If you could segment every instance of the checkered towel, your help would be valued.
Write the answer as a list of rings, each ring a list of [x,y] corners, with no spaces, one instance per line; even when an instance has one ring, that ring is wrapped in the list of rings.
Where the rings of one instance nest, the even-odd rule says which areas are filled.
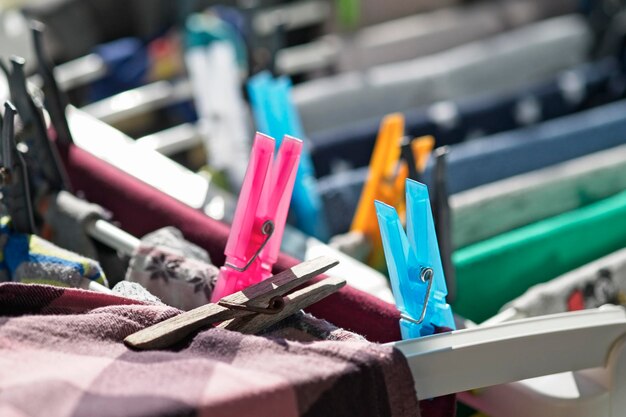
[[[403,356],[392,348],[369,343],[310,317],[288,331],[283,326],[263,336],[252,336],[219,329],[203,330],[189,343],[172,351],[131,351],[121,342],[125,337],[145,327],[180,313],[172,307],[144,304],[128,299],[87,291],[39,285],[0,283],[0,417],[47,416],[213,416],[419,416],[417,400],[410,372]],[[298,337],[311,326],[316,326],[317,332],[307,332],[308,339]],[[316,340],[322,334],[333,340]]]

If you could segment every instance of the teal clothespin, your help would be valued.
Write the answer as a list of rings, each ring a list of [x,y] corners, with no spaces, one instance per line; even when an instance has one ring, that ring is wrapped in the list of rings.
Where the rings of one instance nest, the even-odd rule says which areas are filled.
[[[384,250],[393,292],[397,306],[401,313],[400,327],[403,339],[410,339],[433,334],[436,326],[456,329],[451,309],[446,300],[447,290],[433,219],[427,187],[423,184],[407,179],[406,188],[407,236],[395,208],[379,201],[375,203]]]
[[[244,39],[229,23],[224,21],[214,14],[208,13],[195,13],[187,18],[185,26],[185,47],[188,49],[200,47],[206,47],[212,43],[221,41],[230,43],[234,47],[237,61],[239,68],[247,70],[247,51]]]
[[[285,76],[273,78],[269,72],[265,71],[250,78],[247,86],[256,124],[259,131],[277,139],[277,147],[285,135],[291,136],[303,139],[305,135],[296,109],[291,98],[291,81]],[[323,210],[323,206],[317,188],[313,164],[305,141],[295,182],[291,204],[297,227],[304,232],[321,240],[326,240],[329,238]]]

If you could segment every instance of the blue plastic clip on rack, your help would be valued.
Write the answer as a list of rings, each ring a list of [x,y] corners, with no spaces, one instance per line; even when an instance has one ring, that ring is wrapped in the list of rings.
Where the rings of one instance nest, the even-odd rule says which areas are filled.
[[[256,75],[249,80],[247,87],[258,131],[276,138],[279,147],[281,139],[286,135],[301,138],[305,136],[297,110],[291,98],[291,92],[292,84],[288,77],[282,76],[274,79],[269,72],[265,71]],[[305,143],[303,149],[293,192],[291,205],[296,222],[296,226],[305,233],[324,241],[329,238],[321,199],[317,189],[315,173],[311,157]]]
[[[444,327],[455,329],[452,311],[446,300],[447,290],[434,224],[427,186],[407,178],[406,187],[407,236],[395,208],[379,201],[375,203],[386,261],[388,267],[392,289],[397,306],[401,314],[400,326],[403,339],[411,339],[435,333],[435,327]]]

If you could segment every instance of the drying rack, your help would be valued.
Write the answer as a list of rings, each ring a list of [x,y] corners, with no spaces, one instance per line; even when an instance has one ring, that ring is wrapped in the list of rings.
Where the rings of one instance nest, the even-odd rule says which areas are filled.
[[[480,326],[422,338],[391,343],[406,357],[414,379],[416,391],[420,400],[457,392],[462,401],[492,416],[615,416],[626,415],[626,356],[624,352],[626,333],[626,312],[622,307],[607,307],[598,309],[517,320],[492,325]],[[189,205],[217,218],[225,212],[228,196],[218,194],[208,179],[193,173],[146,146],[147,139],[138,143],[105,123],[75,108],[68,108],[68,119],[78,146],[141,180]],[[105,222],[97,221],[88,226],[89,233],[105,241],[110,238],[111,246],[128,249],[136,245],[136,237],[120,235]],[[346,269],[338,274],[351,279],[352,286],[375,294],[377,284],[365,284],[357,263],[337,253]],[[179,129],[188,138],[194,135],[190,125],[187,130]],[[143,164],[139,167],[134,156],[140,152]],[[324,245],[312,245],[314,249],[325,251]],[[146,100],[152,103],[163,104],[160,100]]]
[[[415,383],[419,399],[430,398],[457,392],[462,401],[492,416],[552,416],[556,415],[579,416],[626,416],[626,357],[623,352],[626,333],[626,311],[620,307],[604,307],[599,309],[553,315],[507,322],[489,326],[481,326],[418,339],[393,343],[407,358]],[[186,186],[189,197],[179,196],[180,200],[200,209],[198,195],[206,196],[209,185],[206,179],[189,171],[153,150],[141,149],[144,161],[158,161],[158,168],[146,169],[130,163],[133,157],[119,158],[120,152],[130,156],[141,146],[120,132],[74,108],[68,108],[68,114],[76,145],[171,195],[171,184],[186,178],[202,179],[202,189]],[[348,267],[339,274],[352,280],[351,285],[369,292],[375,292],[361,281],[362,276]],[[95,222],[89,232],[111,237],[107,222]],[[124,243],[117,238],[113,245],[132,246],[135,238],[129,235]],[[164,172],[171,172],[179,178],[171,182],[162,180]],[[99,131],[102,135],[84,135],[81,131]],[[107,144],[97,138],[107,134]]]

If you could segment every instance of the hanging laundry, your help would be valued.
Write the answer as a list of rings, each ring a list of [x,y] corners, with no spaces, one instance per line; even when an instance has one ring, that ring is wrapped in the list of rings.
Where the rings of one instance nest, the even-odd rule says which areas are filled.
[[[624,115],[626,107],[626,100],[621,100],[616,102],[532,126],[453,145],[449,149],[447,172],[448,188],[450,195],[499,180],[532,171],[586,155],[590,153],[609,149],[626,143],[626,119]],[[352,215],[356,208],[360,192],[367,177],[367,169],[363,168],[323,178],[318,181],[318,187],[328,213],[334,213],[328,216],[330,229],[335,234],[345,232],[349,227]],[[424,183],[432,185],[433,164],[427,166],[424,175]],[[589,137],[595,138],[590,142]]]
[[[457,297],[453,305],[455,312],[477,322],[483,321],[494,315],[503,305],[524,293],[530,286],[547,281],[626,246],[626,190],[619,194],[590,205],[519,228],[458,250],[452,255],[457,273]]]
[[[606,304],[626,305],[626,249],[622,249],[565,274],[550,281],[530,287],[524,294],[504,306],[501,311],[514,309],[516,317],[532,317],[578,310],[596,308]]]
[[[618,100],[624,97],[626,81],[620,58],[608,57],[601,60],[566,69],[548,80],[542,80],[507,93],[488,93],[455,100],[438,101],[422,107],[402,110],[406,120],[406,134],[415,137],[430,135],[436,136],[438,147],[536,124]],[[318,177],[323,177],[338,171],[343,166],[354,168],[366,166],[373,150],[381,119],[376,117],[368,120],[352,122],[343,127],[334,128],[310,135],[312,147],[312,156]]]
[[[249,119],[241,92],[241,67],[245,67],[245,46],[240,34],[230,25],[211,13],[191,15],[187,20],[185,28],[185,60],[193,90],[194,100],[199,118],[198,126],[203,137],[208,154],[208,165],[217,175],[226,175],[226,181],[231,189],[237,191],[241,187],[245,173],[247,156],[249,149]]]
[[[184,73],[184,61],[182,48],[182,40],[178,33],[171,32],[150,42],[147,46],[148,58],[150,62],[150,72],[148,78],[153,81],[168,79],[180,76]]]
[[[123,38],[108,43],[99,45],[95,48],[94,53],[99,56],[106,68],[106,76],[94,82],[89,88],[88,101],[94,102],[113,95],[142,85],[148,80],[148,76],[150,69],[150,65],[148,51],[142,40],[137,38]]]
[[[349,15],[354,26],[358,17],[366,25],[354,33],[347,39],[342,39],[346,45],[341,48],[339,67],[343,70],[365,69],[371,66],[411,59],[443,51],[541,20],[565,14],[578,12],[579,4],[578,0],[554,0],[547,2],[539,0],[476,1],[463,4],[453,4],[448,0],[432,2],[412,1],[388,1],[383,5],[374,0],[351,0],[339,2],[339,17]]]
[[[310,135],[358,121],[433,103],[488,92],[503,92],[542,80],[584,61],[592,40],[592,34],[585,20],[577,15],[567,15],[532,24],[522,28],[426,57],[371,68],[363,72],[348,72],[300,84],[294,88],[294,101],[300,112],[304,129]]]
[[[626,144],[603,151],[597,152],[555,165],[488,184],[455,194],[451,199],[454,246],[460,248],[520,227],[598,202],[626,190]]]

